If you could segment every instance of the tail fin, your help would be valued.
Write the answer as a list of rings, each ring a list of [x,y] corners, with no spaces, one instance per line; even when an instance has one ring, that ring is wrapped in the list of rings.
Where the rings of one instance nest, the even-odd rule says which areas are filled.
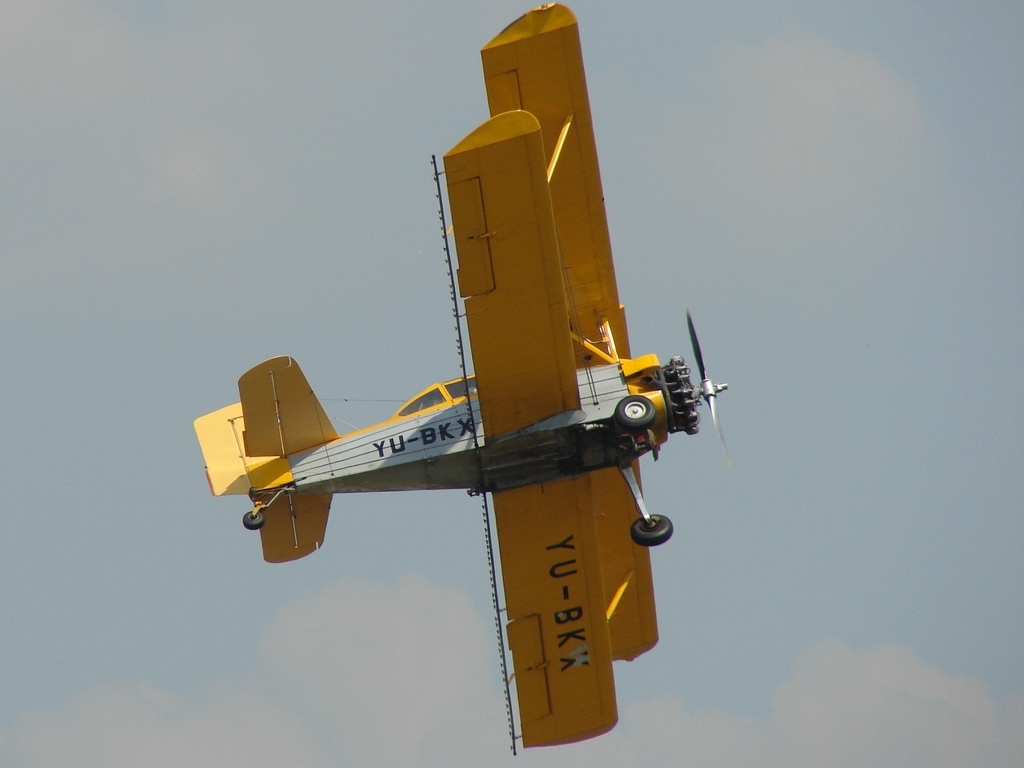
[[[284,457],[325,444],[339,437],[297,363],[287,355],[267,360],[244,373],[238,383],[245,428],[243,435],[243,444],[246,456],[273,456]]]
[[[250,490],[277,487],[293,481],[286,456],[333,441],[338,435],[296,362],[291,357],[277,357],[264,362],[246,372],[239,380],[240,402],[198,418],[194,424],[206,463],[208,480],[213,495],[247,494]]]

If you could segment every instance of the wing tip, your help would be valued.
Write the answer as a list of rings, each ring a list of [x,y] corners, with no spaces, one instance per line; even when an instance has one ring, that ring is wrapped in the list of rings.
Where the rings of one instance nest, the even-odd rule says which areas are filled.
[[[573,11],[566,6],[558,3],[553,3],[540,6],[529,11],[514,21],[505,28],[480,50],[484,51],[517,42],[517,41],[577,24],[577,19]]]
[[[455,155],[532,133],[540,131],[540,123],[533,114],[522,110],[514,110],[501,113],[487,120],[472,131],[444,155],[446,160]]]
[[[597,726],[570,733],[564,733],[554,736],[536,735],[532,736],[527,733],[527,728],[523,727],[523,744],[524,748],[555,746],[575,743],[595,738],[611,731],[616,725],[618,721],[617,711],[613,711],[610,721],[606,720]]]

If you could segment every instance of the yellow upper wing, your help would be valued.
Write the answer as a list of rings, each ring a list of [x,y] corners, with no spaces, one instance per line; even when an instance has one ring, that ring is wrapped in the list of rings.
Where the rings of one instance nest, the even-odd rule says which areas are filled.
[[[579,397],[569,325],[569,312],[547,182],[540,126],[529,112],[513,111],[496,116],[477,128],[445,155],[444,164],[459,264],[458,281],[465,305],[483,425],[488,438],[511,432],[561,412],[579,409]]]
[[[528,747],[573,742],[599,735],[613,727],[617,720],[611,651],[596,524],[593,513],[589,475],[567,480],[496,493],[493,497],[508,620],[508,639],[513,658],[523,744]]]
[[[493,39],[481,51],[489,107],[492,115],[519,109],[532,113],[540,123],[558,240],[570,290],[574,328],[583,338],[601,339],[601,324],[607,318],[620,356],[630,357],[624,310],[619,302],[578,29],[575,16],[567,7],[553,3],[528,12]],[[584,363],[580,347],[576,362],[581,368]]]

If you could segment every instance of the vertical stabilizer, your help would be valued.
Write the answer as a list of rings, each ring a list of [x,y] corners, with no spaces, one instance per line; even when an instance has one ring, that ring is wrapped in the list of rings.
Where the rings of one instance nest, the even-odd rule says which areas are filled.
[[[284,457],[325,444],[339,437],[297,363],[287,355],[264,361],[243,374],[238,383],[245,428],[243,439],[245,454],[249,456],[273,456]]]

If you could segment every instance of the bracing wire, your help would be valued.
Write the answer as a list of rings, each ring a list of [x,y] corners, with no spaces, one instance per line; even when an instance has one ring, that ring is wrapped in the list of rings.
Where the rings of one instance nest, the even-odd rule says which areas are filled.
[[[498,639],[500,668],[505,697],[506,712],[509,729],[511,750],[513,755],[517,755],[514,719],[511,699],[510,680],[507,669],[504,641],[504,634],[501,619],[501,609],[499,603],[493,542],[491,528],[491,520],[487,493],[482,493],[482,506],[486,549],[491,588],[492,604],[495,620],[495,627]]]
[[[467,415],[473,427],[472,437],[480,471],[481,484],[485,485],[482,459],[469,390],[468,376],[452,257],[448,237],[448,231],[440,182],[440,176],[435,155],[431,155],[431,162],[433,170],[446,265],[448,271],[450,294],[455,324],[457,349],[466,396]],[[504,690],[506,710],[512,754],[517,755],[514,720],[502,622],[497,582],[489,505],[486,490],[481,493],[483,501],[483,516],[486,550],[499,655],[500,668]]]

